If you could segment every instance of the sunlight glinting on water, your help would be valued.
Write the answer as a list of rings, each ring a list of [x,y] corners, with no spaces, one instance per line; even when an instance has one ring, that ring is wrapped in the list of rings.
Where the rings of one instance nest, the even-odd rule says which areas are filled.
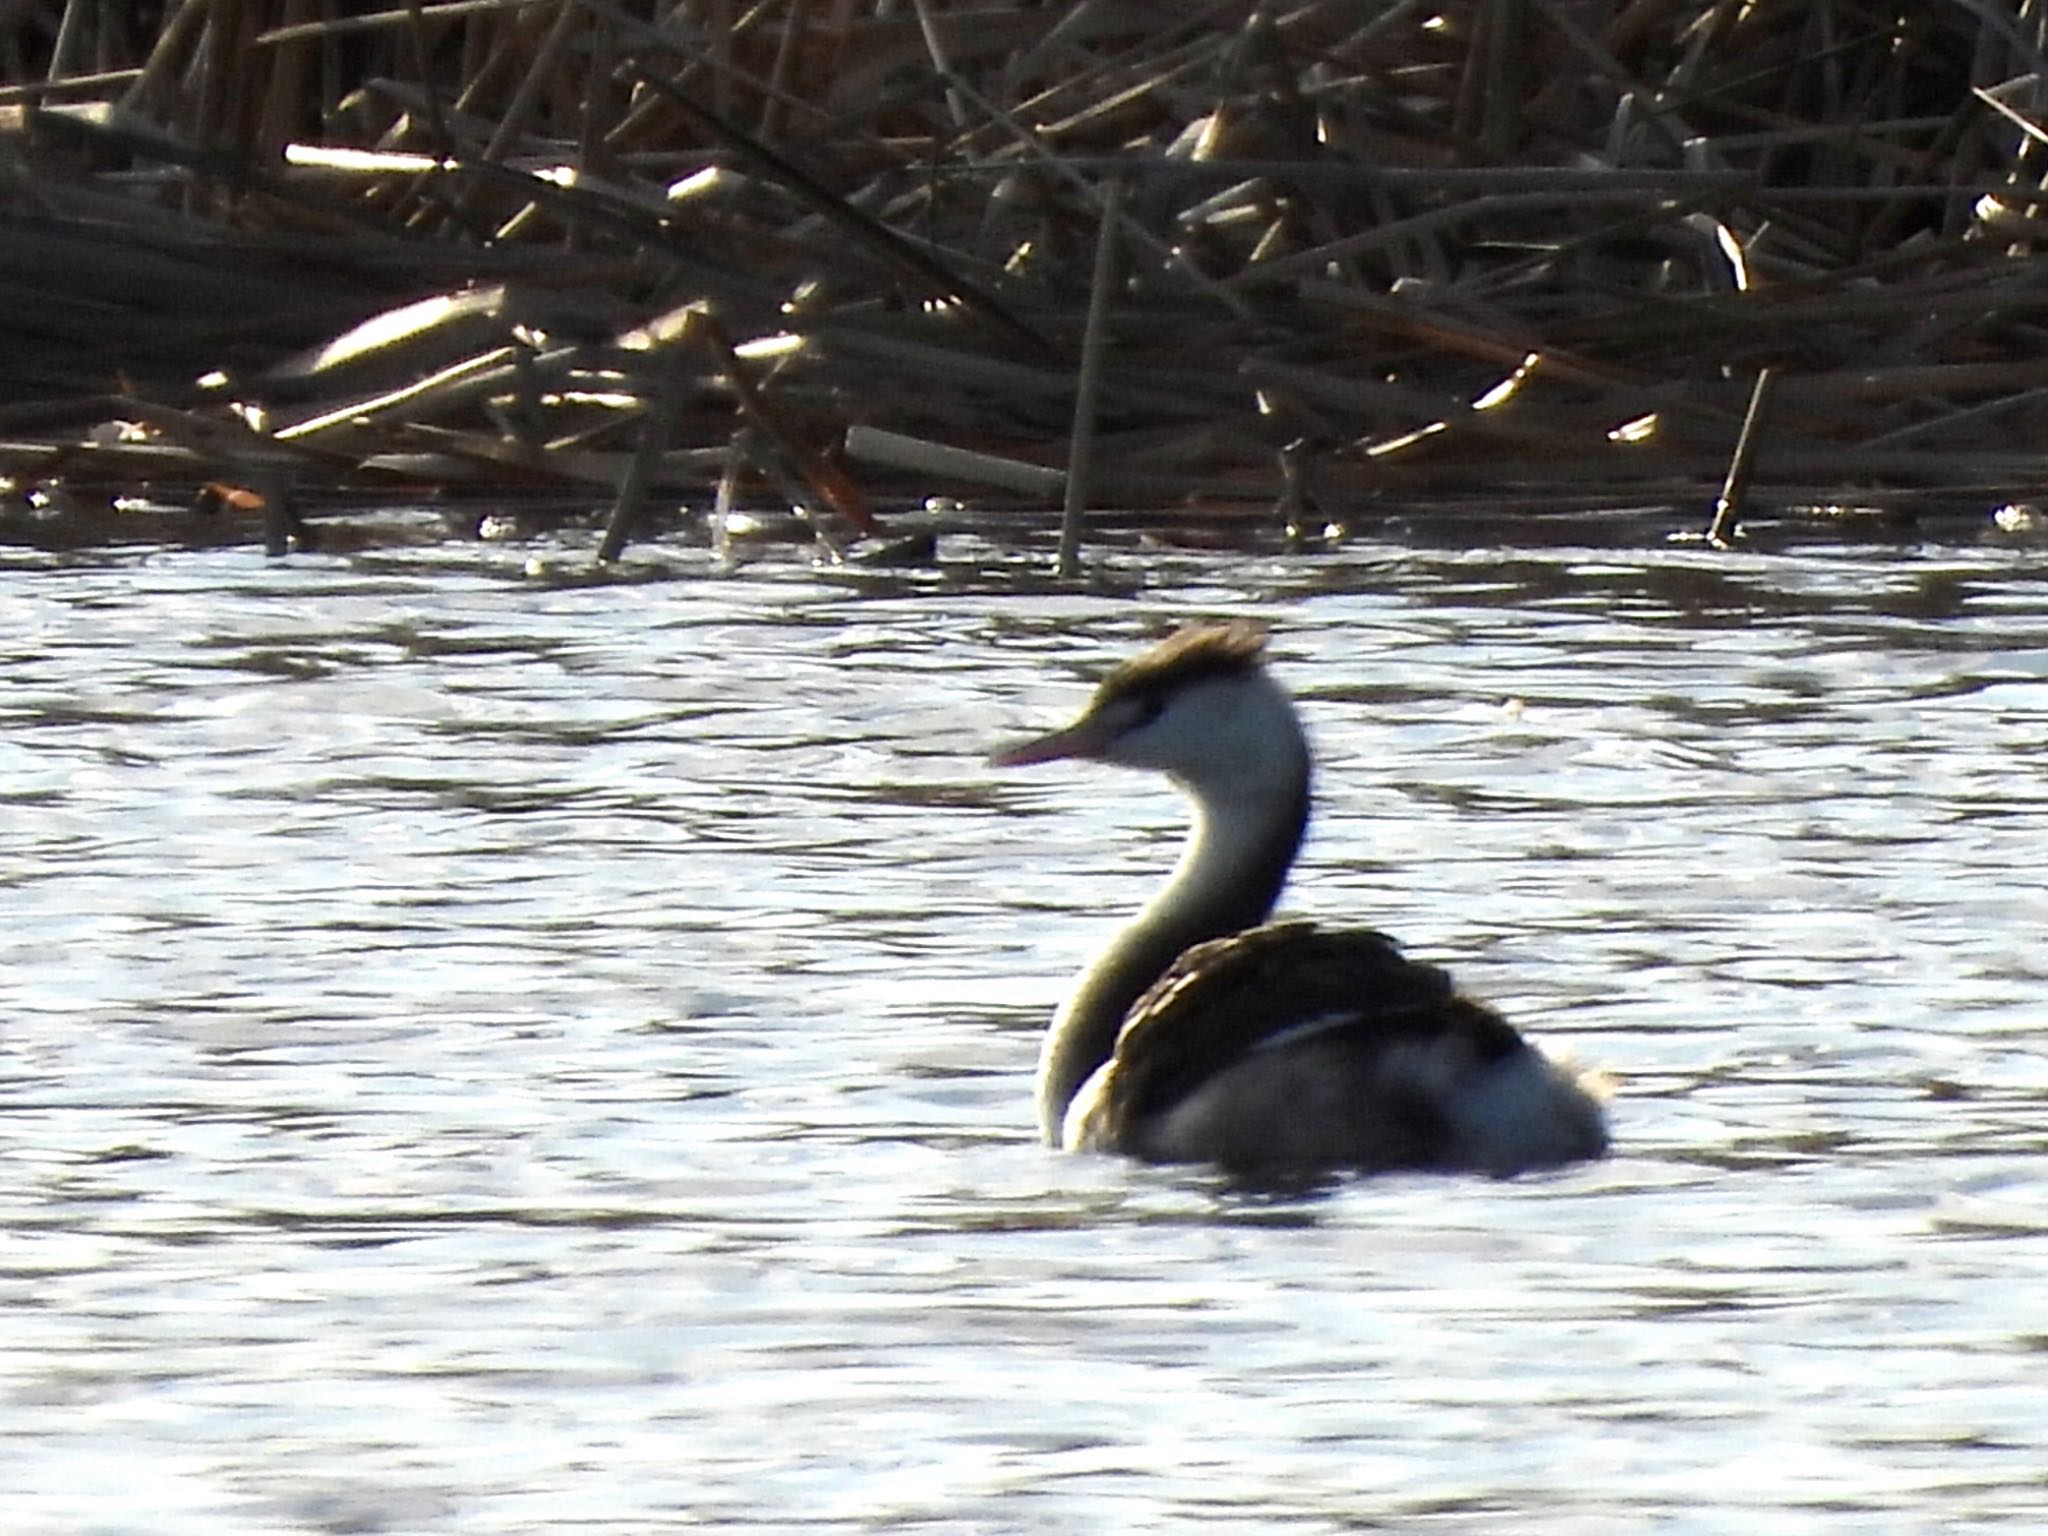
[[[2042,1108],[2048,1101],[2048,589],[2024,550],[1813,550],[1770,557],[1656,548],[1475,554],[1367,543],[1317,559],[1157,558],[1142,599],[1006,594],[1016,557],[970,544],[934,576],[876,584],[798,572],[559,588],[522,578],[518,551],[262,564],[241,552],[0,569],[12,609],[0,758],[0,1017],[0,1527],[41,1532],[740,1530],[1428,1529],[1470,1531],[2038,1530],[2048,1506],[2038,1364],[2047,1327]],[[1053,1156],[1032,1140],[1037,1034],[1073,970],[1173,859],[1181,810],[1155,783],[1073,765],[997,776],[981,760],[992,744],[1068,716],[1094,674],[1182,617],[1259,614],[1320,751],[1319,816],[1287,906],[1385,929],[1616,1082],[1610,1161],[1512,1182],[1399,1176],[1289,1197],[1234,1194],[1207,1173]]]

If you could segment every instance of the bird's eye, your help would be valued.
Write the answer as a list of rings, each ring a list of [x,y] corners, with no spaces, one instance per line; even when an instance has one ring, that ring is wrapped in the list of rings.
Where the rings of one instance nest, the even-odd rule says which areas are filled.
[[[1167,699],[1163,693],[1149,693],[1136,696],[1134,700],[1134,726],[1148,725],[1159,718],[1166,708]]]

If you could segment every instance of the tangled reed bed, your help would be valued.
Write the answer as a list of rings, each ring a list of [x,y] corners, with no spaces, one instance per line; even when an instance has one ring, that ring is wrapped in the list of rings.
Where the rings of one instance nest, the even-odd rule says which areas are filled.
[[[2048,196],[2048,5],[2038,0],[1307,0],[1303,3],[1070,0],[389,0],[167,0],[158,8],[26,0],[0,44],[0,460],[12,537],[117,536],[134,518],[103,509],[212,494],[265,509],[278,548],[304,507],[405,499],[609,510],[611,554],[647,508],[783,498],[837,537],[887,527],[891,508],[944,492],[985,506],[1058,504],[1074,471],[1098,506],[1279,508],[1303,523],[1368,507],[1691,505],[1704,519],[1763,371],[1748,495],[1773,507],[1993,506],[2048,483],[2048,271],[2037,253]]]

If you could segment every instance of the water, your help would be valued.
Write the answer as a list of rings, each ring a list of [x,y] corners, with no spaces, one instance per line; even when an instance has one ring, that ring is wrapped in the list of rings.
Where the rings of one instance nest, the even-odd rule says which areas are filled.
[[[0,566],[6,635],[0,712],[0,1528],[27,1533],[1185,1530],[1529,1532],[2037,1531],[2048,1514],[2048,1215],[2048,775],[2048,598],[2038,554],[1958,545],[1731,556],[1657,545],[1474,554],[1372,543],[1313,560],[1117,556],[1150,585],[1126,598],[1007,595],[1015,558],[966,543],[945,573],[879,585],[768,563],[744,574],[592,588],[523,578],[521,550],[263,562],[244,551]],[[1231,1192],[1205,1173],[1052,1156],[1030,1140],[1036,1034],[1071,970],[1171,859],[1178,808],[1146,780],[1068,766],[996,775],[979,764],[992,742],[1066,717],[1089,674],[1181,615],[1262,614],[1323,756],[1321,814],[1290,905],[1392,929],[1539,1036],[1614,1075],[1613,1159],[1518,1182],[1392,1177],[1284,1199]]]

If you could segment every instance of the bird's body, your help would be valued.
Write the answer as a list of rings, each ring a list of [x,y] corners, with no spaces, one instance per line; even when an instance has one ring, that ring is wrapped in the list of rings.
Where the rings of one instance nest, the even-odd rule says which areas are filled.
[[[1601,1105],[1580,1079],[1527,1044],[1496,1012],[1458,993],[1444,972],[1408,959],[1381,933],[1268,920],[1309,818],[1310,756],[1290,699],[1262,668],[1263,631],[1247,623],[1189,628],[1111,673],[1075,724],[997,755],[997,764],[1015,765],[1075,757],[1153,769],[1169,775],[1194,804],[1194,829],[1173,879],[1082,975],[1047,1033],[1038,1079],[1041,1129],[1049,1144],[1168,1161],[1209,1161],[1235,1168],[1465,1169],[1503,1175],[1599,1155],[1606,1141]]]

